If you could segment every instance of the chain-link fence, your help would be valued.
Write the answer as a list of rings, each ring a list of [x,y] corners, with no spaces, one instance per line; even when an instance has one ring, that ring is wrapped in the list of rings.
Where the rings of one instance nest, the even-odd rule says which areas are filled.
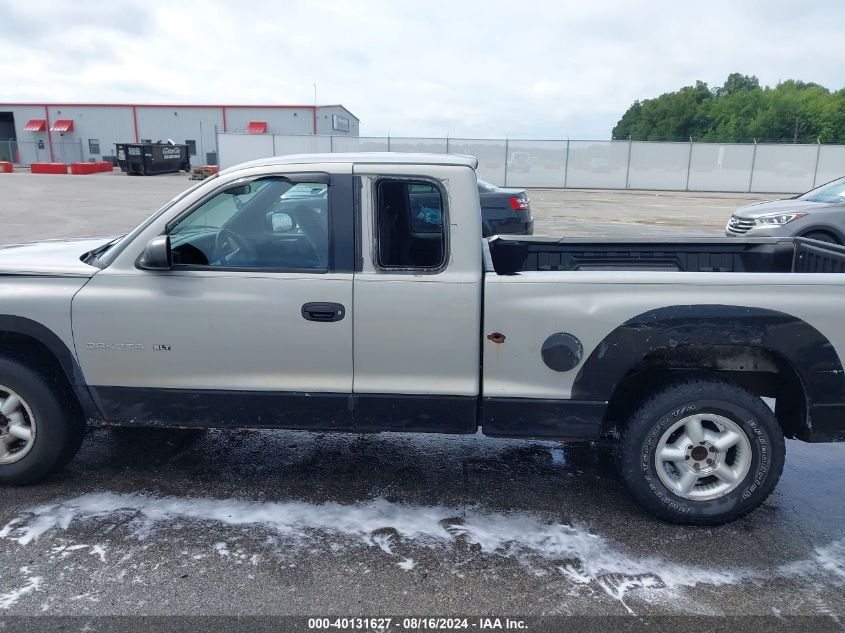
[[[845,145],[752,143],[738,144],[585,140],[543,140],[387,137],[307,136],[220,133],[217,137],[220,167],[227,167],[253,159],[294,153],[394,151],[468,154],[479,158],[479,177],[497,185],[515,187],[586,188],[795,193],[802,192],[845,174]]]
[[[13,140],[0,140],[0,161],[9,161],[21,165],[29,165],[35,162],[58,162],[62,163],[79,162],[83,160],[83,154],[81,140],[76,142],[49,142],[45,140],[33,141],[19,141]]]

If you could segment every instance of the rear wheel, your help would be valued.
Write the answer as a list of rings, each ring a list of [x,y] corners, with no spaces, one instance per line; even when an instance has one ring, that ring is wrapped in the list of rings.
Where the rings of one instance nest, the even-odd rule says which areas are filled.
[[[63,466],[77,451],[84,435],[85,424],[74,403],[67,401],[48,377],[15,360],[0,357],[0,484],[28,484],[42,479]]]
[[[783,469],[785,449],[782,431],[772,412],[760,398],[733,384],[715,379],[696,379],[668,386],[644,402],[634,414],[623,433],[617,459],[623,479],[637,501],[659,518],[675,523],[695,525],[717,525],[740,518],[761,504],[775,487]]]

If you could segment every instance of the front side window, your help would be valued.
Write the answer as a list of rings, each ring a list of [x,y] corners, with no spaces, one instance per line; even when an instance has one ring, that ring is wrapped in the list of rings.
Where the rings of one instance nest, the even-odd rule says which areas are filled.
[[[328,266],[328,186],[323,183],[300,183],[295,185],[283,178],[263,178],[246,183],[229,186],[200,205],[169,227],[175,267],[318,270],[326,270]],[[307,189],[307,194],[285,197],[294,186]]]
[[[421,181],[384,179],[377,182],[377,204],[376,213],[377,235],[377,264],[383,268],[420,269],[438,269],[444,264],[446,249],[445,214],[444,198],[440,189],[430,182]]]

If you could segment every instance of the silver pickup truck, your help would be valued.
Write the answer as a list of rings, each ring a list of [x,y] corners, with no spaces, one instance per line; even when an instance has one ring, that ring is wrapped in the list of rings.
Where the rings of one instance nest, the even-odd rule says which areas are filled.
[[[736,519],[759,505],[775,487],[785,460],[784,437],[816,442],[845,440],[845,376],[840,354],[845,350],[845,247],[798,238],[611,241],[502,237],[482,240],[475,158],[391,153],[293,156],[257,161],[226,170],[180,195],[128,234],[115,240],[75,240],[4,247],[0,259],[0,482],[33,483],[62,466],[76,452],[88,424],[154,427],[299,429],[319,431],[476,433],[495,436],[612,442],[623,481],[643,507],[667,521],[708,526]]]

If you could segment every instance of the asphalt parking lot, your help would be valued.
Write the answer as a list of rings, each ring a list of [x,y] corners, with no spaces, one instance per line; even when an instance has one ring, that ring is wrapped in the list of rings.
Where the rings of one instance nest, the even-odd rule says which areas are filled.
[[[99,429],[91,432],[70,467],[39,486],[0,489],[0,615],[224,614],[369,615],[385,614],[600,615],[827,615],[838,625],[845,609],[845,445],[810,445],[789,440],[786,468],[777,490],[760,509],[740,521],[718,528],[687,528],[658,523],[633,503],[610,467],[607,449],[598,445],[492,439],[478,436],[311,434],[292,432],[191,432]],[[184,175],[134,179],[120,175],[41,176],[23,173],[0,176],[1,243],[123,233],[190,184]],[[556,235],[720,235],[731,209],[763,195],[634,192],[530,190],[538,233]],[[679,622],[677,629],[697,629],[694,618]]]

